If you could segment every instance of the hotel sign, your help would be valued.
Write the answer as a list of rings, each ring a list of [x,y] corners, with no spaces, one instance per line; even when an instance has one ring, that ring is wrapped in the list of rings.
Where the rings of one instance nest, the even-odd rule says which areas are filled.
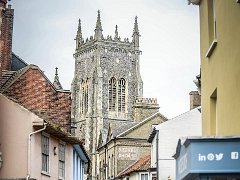
[[[214,141],[208,142],[204,142],[200,141],[200,142],[195,141],[186,146],[182,145],[180,150],[180,154],[176,161],[176,174],[177,180],[180,180],[190,174],[213,173],[240,173],[240,142],[212,142]]]

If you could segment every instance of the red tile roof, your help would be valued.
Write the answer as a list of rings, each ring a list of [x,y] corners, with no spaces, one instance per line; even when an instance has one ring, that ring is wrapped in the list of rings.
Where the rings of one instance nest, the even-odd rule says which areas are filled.
[[[133,172],[143,171],[147,171],[150,167],[151,162],[151,158],[149,154],[148,156],[146,156],[142,158],[129,167],[118,175],[118,177],[122,177],[128,175]]]

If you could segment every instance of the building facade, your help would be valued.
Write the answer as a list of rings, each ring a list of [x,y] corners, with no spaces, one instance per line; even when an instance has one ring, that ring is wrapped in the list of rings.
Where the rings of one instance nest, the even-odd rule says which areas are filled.
[[[99,156],[98,173],[97,173],[100,180],[109,179],[121,179],[124,172],[128,169],[135,163],[141,159],[146,156],[150,156],[151,148],[151,144],[147,142],[148,136],[152,130],[153,126],[164,122],[167,120],[163,115],[158,112],[139,122],[135,122],[128,124],[110,123],[108,131],[106,140],[103,139],[101,135],[99,139],[100,141],[98,150]]]
[[[200,180],[204,179],[223,180],[236,180],[240,179],[239,170],[239,139],[240,129],[239,123],[240,111],[239,113],[240,97],[239,93],[240,87],[240,61],[239,63],[240,54],[239,50],[240,44],[240,36],[238,32],[240,31],[240,26],[238,22],[240,18],[240,0],[188,0],[190,4],[199,5],[200,21],[200,38],[201,68],[200,80],[201,84],[202,110],[202,121],[203,137],[187,137],[186,141],[179,141],[176,153],[174,156],[176,159],[176,179],[179,180]]]
[[[151,169],[150,167],[151,175],[151,179],[155,177],[159,180],[176,179],[175,174],[176,168],[176,164],[174,158],[172,157],[175,151],[176,146],[178,143],[179,138],[190,136],[201,136],[202,129],[201,126],[201,109],[202,108],[198,107],[191,110],[169,120],[156,126],[149,137],[148,141],[152,144],[151,149]]]
[[[240,18],[240,5],[239,1],[233,0],[223,1],[225,0],[202,0],[198,2],[199,6],[200,20],[200,36],[201,70],[201,84],[203,127],[203,135],[208,136],[225,136],[238,135],[240,134],[239,121],[240,113],[239,109],[240,103],[240,94],[238,93],[240,89],[240,60],[239,62],[240,54],[239,48],[240,46],[240,34],[238,33],[240,30],[240,25],[238,22]]]
[[[83,144],[80,140],[72,136],[57,124],[53,124],[45,119],[41,118],[32,112],[1,94],[0,95],[0,148],[2,159],[0,171],[0,179],[25,179],[48,180],[65,179],[80,180],[84,180],[84,170],[85,164],[89,162],[88,155],[84,149]]]

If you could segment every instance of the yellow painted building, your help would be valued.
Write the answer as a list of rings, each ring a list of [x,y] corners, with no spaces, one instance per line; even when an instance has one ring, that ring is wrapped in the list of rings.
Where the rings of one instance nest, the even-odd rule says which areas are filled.
[[[233,136],[240,135],[240,0],[203,0],[199,1],[195,0],[189,0],[190,3],[195,4],[195,3],[199,4],[200,22],[201,73],[201,86],[203,130],[203,136]]]

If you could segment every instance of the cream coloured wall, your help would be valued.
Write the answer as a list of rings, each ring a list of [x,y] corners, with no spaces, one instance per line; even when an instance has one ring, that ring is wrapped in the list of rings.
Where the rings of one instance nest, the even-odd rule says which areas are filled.
[[[240,51],[239,52],[240,44],[240,4],[233,0],[215,0],[216,30],[216,36],[217,44],[210,57],[206,57],[206,54],[210,47],[211,41],[209,34],[210,24],[207,17],[211,14],[208,10],[208,5],[207,0],[202,0],[200,4],[200,25],[201,59],[201,77],[202,85],[201,90],[202,94],[202,109],[203,131],[203,135],[214,135],[223,136],[240,135],[240,113],[239,109],[240,105]]]
[[[32,147],[31,168],[31,177],[38,179],[44,180],[57,179],[59,178],[58,170],[59,154],[59,144],[60,140],[55,138],[50,135],[50,144],[49,142],[50,147],[49,149],[50,165],[49,176],[42,173],[41,168],[42,170],[41,157],[41,133],[35,135],[32,142]],[[73,164],[72,159],[73,161],[73,149],[71,145],[67,144],[66,143],[65,152],[65,179],[72,179],[72,174]],[[54,155],[54,147],[55,147],[57,148],[56,153],[58,154]]]
[[[28,151],[28,135],[35,130],[32,127],[32,123],[37,121],[43,123],[43,120],[31,112],[0,94],[0,152],[2,152],[3,164],[2,168],[0,170],[0,179],[15,178],[27,178],[27,167],[28,157],[27,159]],[[58,179],[58,154],[56,155],[53,154],[53,146],[58,147],[59,142],[60,140],[55,138],[50,135],[50,176],[43,175],[41,172],[42,167],[41,158],[41,133],[31,136],[31,178],[35,178],[39,180],[52,180]],[[66,158],[66,179],[72,179],[73,159],[73,150],[72,145],[66,144]]]
[[[19,178],[19,177],[23,178],[27,176],[27,157],[28,135],[32,130],[32,121],[43,121],[32,113],[0,94],[0,145],[1,143],[0,150],[2,152],[3,164],[2,168],[0,171],[0,178]]]

